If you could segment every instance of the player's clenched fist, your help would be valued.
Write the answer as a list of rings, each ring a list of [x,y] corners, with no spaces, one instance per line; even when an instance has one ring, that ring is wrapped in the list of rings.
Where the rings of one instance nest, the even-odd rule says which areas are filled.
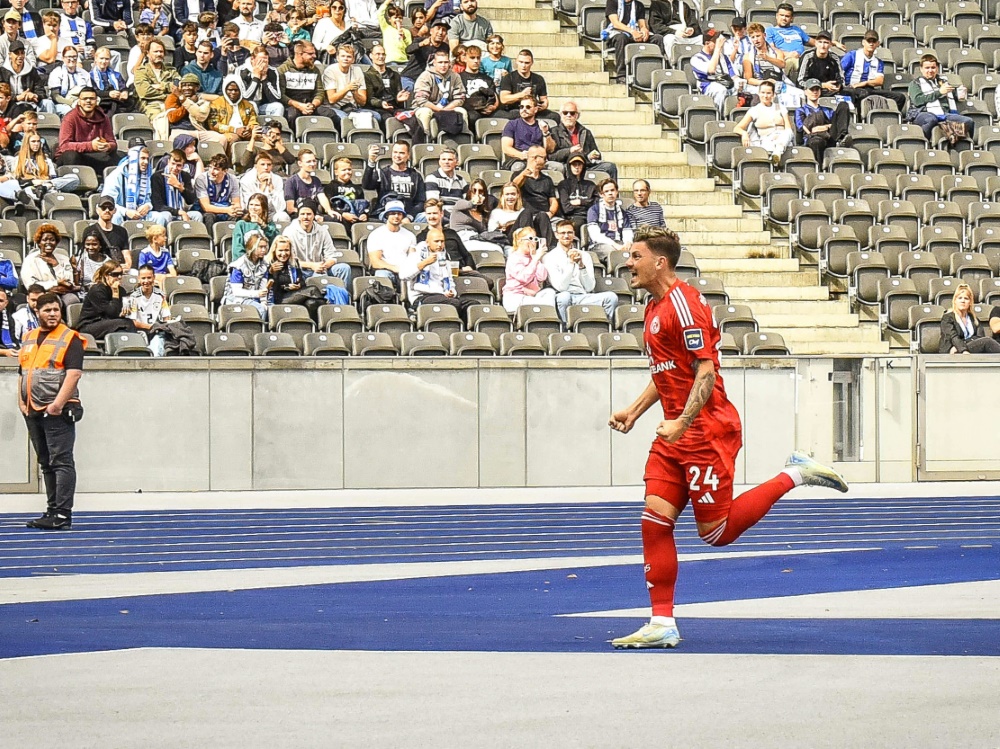
[[[682,420],[676,419],[674,420],[665,420],[660,422],[656,430],[657,435],[669,443],[673,443],[679,440],[683,435],[687,427]]]
[[[626,410],[622,410],[612,414],[608,423],[611,428],[622,433],[628,433],[635,423],[636,417]]]

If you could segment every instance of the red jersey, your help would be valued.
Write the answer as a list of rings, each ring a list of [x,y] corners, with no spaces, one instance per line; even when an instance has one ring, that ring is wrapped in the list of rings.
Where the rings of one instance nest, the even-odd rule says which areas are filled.
[[[741,431],[741,422],[737,411],[727,397],[719,368],[718,350],[720,334],[714,322],[711,310],[698,290],[678,279],[660,301],[647,301],[645,316],[644,340],[652,379],[659,395],[666,421],[676,419],[682,414],[694,383],[694,368],[697,359],[708,359],[713,362],[717,375],[712,394],[680,442],[686,442],[689,437],[713,437]]]

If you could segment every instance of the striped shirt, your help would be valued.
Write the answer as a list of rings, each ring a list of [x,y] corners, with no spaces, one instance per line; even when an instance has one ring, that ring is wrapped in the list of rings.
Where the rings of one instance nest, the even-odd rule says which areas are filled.
[[[626,213],[630,219],[633,227],[644,226],[666,227],[662,206],[655,202],[650,202],[647,206],[641,207],[633,205],[626,209]]]

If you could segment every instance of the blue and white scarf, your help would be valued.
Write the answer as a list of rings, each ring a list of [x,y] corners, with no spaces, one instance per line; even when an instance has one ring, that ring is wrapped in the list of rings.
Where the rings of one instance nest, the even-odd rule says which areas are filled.
[[[163,178],[165,182],[166,192],[166,197],[168,205],[172,211],[178,211],[183,210],[184,206],[182,191],[169,183],[169,177],[165,174]]]
[[[211,206],[227,206],[231,205],[232,201],[233,184],[236,180],[227,172],[221,184],[214,182],[209,175],[206,180],[206,187]]]
[[[129,210],[134,210],[150,202],[150,189],[152,173],[152,166],[148,163],[145,171],[140,170],[139,161],[141,152],[145,150],[145,146],[134,146],[129,150],[123,176],[125,191],[125,207]]]
[[[22,33],[25,38],[30,40],[31,39],[37,38],[37,32],[34,26],[32,17],[30,12],[29,13],[26,9],[22,14]]]
[[[117,71],[110,68],[105,72],[101,72],[95,66],[90,73],[90,80],[95,89],[99,91],[124,90],[126,86],[124,77]]]
[[[602,31],[602,39],[606,39],[612,36],[625,33],[619,29],[617,29],[611,25],[609,20]],[[637,14],[637,8],[633,0],[631,8],[631,16],[627,26],[631,29],[638,29]],[[617,17],[622,24],[625,16],[625,0],[618,0],[617,9]]]

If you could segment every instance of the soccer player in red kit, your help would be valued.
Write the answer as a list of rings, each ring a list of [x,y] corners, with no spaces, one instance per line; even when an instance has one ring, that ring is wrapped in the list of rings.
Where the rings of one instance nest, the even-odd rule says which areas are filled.
[[[822,486],[846,492],[848,487],[841,475],[801,453],[793,453],[784,470],[774,478],[733,499],[734,465],[742,444],[740,416],[727,397],[719,369],[718,346],[720,338],[711,311],[699,291],[677,278],[674,271],[682,249],[676,233],[660,227],[640,227],[635,234],[626,265],[632,273],[632,287],[648,290],[644,337],[652,379],[635,403],[611,416],[609,426],[626,434],[641,415],[659,401],[665,417],[658,425],[645,470],[646,500],[641,522],[646,580],[652,604],[652,621],[631,635],[612,640],[614,648],[675,648],[681,639],[673,616],[674,594],[678,565],[673,529],[679,514],[691,500],[700,537],[712,546],[726,546],[759,521],[784,494],[801,484]]]

